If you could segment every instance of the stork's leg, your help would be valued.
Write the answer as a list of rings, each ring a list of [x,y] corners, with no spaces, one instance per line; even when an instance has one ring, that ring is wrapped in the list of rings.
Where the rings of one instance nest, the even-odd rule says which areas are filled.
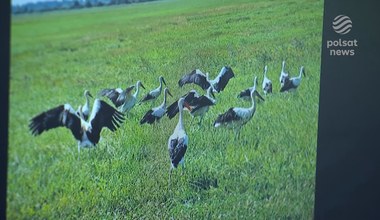
[[[185,163],[183,162],[181,171],[181,175],[183,175],[185,171]]]
[[[173,167],[171,166],[169,170],[169,173],[168,186],[169,191],[171,188],[171,178]]]
[[[190,126],[193,124],[194,118],[193,116],[190,123]]]
[[[78,161],[80,158],[80,151],[81,145],[80,147],[80,142],[78,142]]]
[[[198,124],[200,127],[203,121],[204,115],[202,115],[201,114],[200,119]]]

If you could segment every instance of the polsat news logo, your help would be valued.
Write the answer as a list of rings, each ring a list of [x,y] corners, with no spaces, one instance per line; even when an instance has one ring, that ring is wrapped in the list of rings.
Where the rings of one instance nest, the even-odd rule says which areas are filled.
[[[330,56],[354,56],[355,54],[355,48],[358,47],[358,42],[356,39],[348,40],[342,40],[340,37],[339,39],[331,40],[327,40],[327,47],[329,51]],[[349,17],[345,15],[338,15],[333,19],[332,23],[332,27],[336,34],[340,35],[341,36],[348,34],[351,30],[353,26],[353,23]]]

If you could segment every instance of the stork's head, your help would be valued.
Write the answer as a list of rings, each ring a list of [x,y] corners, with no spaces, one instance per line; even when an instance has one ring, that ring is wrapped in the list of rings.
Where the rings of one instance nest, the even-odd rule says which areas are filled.
[[[85,97],[89,97],[93,98],[93,97],[89,91],[87,90],[84,91],[84,95]]]
[[[164,83],[165,87],[167,85],[163,76],[160,76],[159,79],[160,82]]]
[[[172,97],[173,97],[168,88],[165,88],[164,90],[164,94],[168,94]]]
[[[306,77],[304,66],[301,66],[300,70],[300,74],[302,74]]]
[[[141,80],[137,81],[136,86],[137,87],[141,86],[144,90],[145,88],[141,81],[139,81]]]

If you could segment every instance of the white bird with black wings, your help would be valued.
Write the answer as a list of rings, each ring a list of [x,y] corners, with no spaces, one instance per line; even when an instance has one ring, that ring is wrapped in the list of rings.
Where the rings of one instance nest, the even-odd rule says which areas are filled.
[[[31,119],[29,127],[33,135],[36,136],[51,129],[59,127],[65,127],[70,129],[75,139],[78,140],[78,153],[81,147],[90,147],[94,146],[99,142],[101,129],[105,127],[112,131],[116,130],[124,120],[123,114],[112,107],[102,100],[96,99],[93,106],[89,121],[85,121],[82,116],[82,112],[80,112],[80,116],[78,116],[73,108],[68,104],[61,105],[40,114]]]
[[[168,149],[171,162],[171,166],[169,176],[169,182],[170,180],[171,173],[173,169],[178,167],[178,165],[184,165],[184,157],[188,147],[188,143],[189,139],[185,131],[183,124],[183,109],[184,105],[190,108],[186,103],[184,98],[180,98],[178,102],[179,114],[179,119],[175,129],[173,133],[169,138],[168,143]]]

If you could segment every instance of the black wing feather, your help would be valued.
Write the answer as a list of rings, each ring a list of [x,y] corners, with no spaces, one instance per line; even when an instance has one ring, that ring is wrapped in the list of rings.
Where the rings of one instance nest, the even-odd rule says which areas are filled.
[[[171,104],[167,109],[166,113],[169,118],[170,119],[171,119],[179,112],[178,105],[178,100],[177,100]]]
[[[184,144],[185,139],[183,138],[179,138],[181,139],[172,139],[170,143],[170,147],[169,151],[171,162],[175,168],[177,168],[179,163],[184,156],[186,152],[187,149],[187,145]]]
[[[219,78],[217,82],[214,86],[216,91],[219,93],[221,91],[223,91],[227,84],[228,84],[229,80],[235,76],[233,71],[231,67],[227,67],[227,66],[225,67],[226,71],[217,77],[219,77]]]
[[[152,114],[153,112],[153,111],[151,108],[144,116],[140,121],[140,124],[148,123],[149,124],[153,124],[156,120],[160,119]]]
[[[61,105],[57,107],[44,112],[34,117],[30,122],[29,127],[33,135],[35,136],[39,135],[44,132],[54,128],[61,127],[66,127],[70,129],[74,137],[78,140],[80,140],[82,135],[81,125],[81,121],[79,117],[71,107],[71,112],[69,109],[65,109],[65,105]]]
[[[170,119],[171,119],[176,116],[176,115],[179,111],[178,104],[178,100],[177,100],[171,104],[167,109],[166,113],[169,118]],[[197,97],[195,92],[193,91],[191,91],[186,94],[181,97],[183,97],[185,98],[185,102],[189,104],[190,106],[194,106],[196,105],[196,101],[198,97]]]
[[[250,89],[246,89],[246,90],[241,91],[238,96],[238,98],[249,97],[250,95]]]
[[[117,107],[121,106],[123,103],[119,100],[118,99],[121,93],[120,93],[115,89],[104,89],[99,92],[99,96],[105,96],[111,100],[113,104]]]
[[[227,122],[236,121],[234,120],[239,120],[240,118],[233,109],[234,108],[230,108],[228,111],[223,114],[218,115],[218,116],[215,122],[214,121],[214,126],[216,123],[220,123],[222,124]]]
[[[196,102],[195,107],[193,107],[191,113],[192,113],[203,107],[208,106],[215,105],[209,98],[203,95],[197,99]],[[192,106],[194,106],[193,104]]]
[[[198,85],[204,90],[208,89],[210,87],[210,83],[207,80],[205,75],[197,73],[197,70],[193,70],[192,72],[183,76],[178,82],[179,86],[182,87],[183,85],[193,83]]]
[[[148,101],[149,100],[154,99],[154,98],[149,92],[140,102]]]
[[[264,88],[264,90],[268,93],[272,93],[272,84],[271,83],[267,83]]]
[[[101,103],[98,104],[100,105],[99,109],[94,118],[90,121],[92,128],[92,133],[94,133],[94,130],[100,132],[103,127],[105,127],[112,131],[115,131],[120,125],[124,120],[124,115],[105,102],[101,100],[95,100]]]
[[[289,90],[293,88],[295,88],[295,87],[292,82],[289,78],[285,78],[284,85],[281,87],[280,92],[284,92]]]

